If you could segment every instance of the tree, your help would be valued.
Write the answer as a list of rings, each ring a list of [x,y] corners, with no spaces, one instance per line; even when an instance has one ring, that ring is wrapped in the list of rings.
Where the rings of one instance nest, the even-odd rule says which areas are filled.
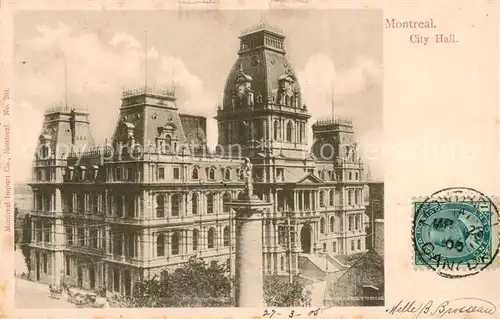
[[[164,271],[159,275],[154,276],[141,281],[135,284],[132,298],[130,298],[131,306],[136,307],[222,307],[235,306],[231,296],[231,290],[232,284],[228,267],[224,265],[214,262],[209,265],[201,258],[191,257],[187,263],[172,272]]]
[[[14,231],[14,242],[15,240],[14,250],[18,249],[17,248],[17,245],[21,242],[22,238],[22,222],[21,222],[19,214],[20,214],[19,207],[18,209],[17,205],[14,205],[14,222],[15,226]]]
[[[21,237],[22,239],[20,244],[22,253],[23,254],[28,271],[29,272],[31,271],[31,267],[30,248],[29,244],[31,243],[32,235],[32,233],[31,218],[29,214],[25,214],[22,224],[22,233]]]
[[[293,279],[292,283],[289,282],[287,277],[273,276],[268,278],[264,282],[264,298],[267,306],[274,307],[305,307],[310,306],[311,300],[311,292],[300,279],[297,275]]]

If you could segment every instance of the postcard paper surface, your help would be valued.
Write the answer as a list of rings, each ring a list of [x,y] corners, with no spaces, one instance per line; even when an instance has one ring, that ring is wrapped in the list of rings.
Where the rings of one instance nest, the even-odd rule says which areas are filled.
[[[2,228],[1,309],[3,317],[58,317],[281,318],[307,317],[496,318],[500,307],[499,206],[500,182],[499,5],[494,3],[423,3],[265,2],[185,1],[167,2],[53,2],[7,1],[1,3],[1,194]]]

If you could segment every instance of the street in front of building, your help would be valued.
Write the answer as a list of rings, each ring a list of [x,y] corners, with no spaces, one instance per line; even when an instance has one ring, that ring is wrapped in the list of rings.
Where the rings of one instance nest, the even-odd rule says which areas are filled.
[[[51,298],[48,285],[18,278],[15,279],[15,307],[18,308],[41,309],[48,308],[75,308],[75,305],[67,301],[64,295],[59,299],[55,299]]]

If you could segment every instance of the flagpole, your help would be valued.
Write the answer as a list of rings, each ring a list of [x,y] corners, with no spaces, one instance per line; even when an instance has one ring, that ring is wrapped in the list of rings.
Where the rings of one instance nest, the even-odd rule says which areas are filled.
[[[332,92],[331,107],[331,113],[332,119],[334,122],[334,86],[332,83]]]
[[[67,70],[67,62],[66,57],[67,56],[63,55],[64,61],[64,70],[65,88],[65,108],[68,109],[68,87]]]
[[[147,84],[148,86],[147,79],[147,73],[148,69],[147,64],[147,29],[145,32],[145,37],[144,41],[145,45],[144,52],[144,70],[145,74],[144,75],[144,79],[145,93],[147,93]]]

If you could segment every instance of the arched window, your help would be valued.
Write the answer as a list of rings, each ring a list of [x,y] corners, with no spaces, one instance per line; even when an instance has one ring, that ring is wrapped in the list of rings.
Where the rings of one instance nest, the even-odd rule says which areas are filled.
[[[303,143],[305,138],[305,125],[304,123],[300,123],[300,142]]]
[[[356,215],[355,218],[355,230],[359,230],[360,226],[360,215]]]
[[[215,180],[215,170],[214,168],[210,168],[209,171],[209,172],[208,176],[209,180]]]
[[[229,193],[224,193],[223,198],[223,210],[226,214],[227,213],[230,211],[229,204],[230,200],[231,202],[231,197]]]
[[[198,250],[198,247],[199,233],[197,229],[193,229],[192,247],[193,252]]]
[[[156,206],[157,204],[156,211],[156,217],[159,218],[163,218],[164,216],[164,198],[163,194],[157,194],[156,197]]]
[[[224,171],[224,179],[226,180],[230,180],[231,178],[231,170],[228,168],[227,167]]]
[[[332,217],[331,215],[329,224],[330,228],[330,232],[334,232],[335,226],[335,219],[333,215]]]
[[[207,193],[207,214],[212,214],[213,212],[214,201],[214,197],[213,194],[209,193],[208,195]]]
[[[173,194],[171,198],[171,215],[174,216],[179,216],[180,212],[180,206],[181,202],[180,195],[178,194]]]
[[[49,147],[46,145],[42,145],[41,150],[41,155],[42,159],[48,159],[49,157],[50,152],[49,151]]]
[[[212,249],[210,248],[214,248],[215,238],[215,230],[213,227],[208,230],[207,239],[207,248]]]
[[[198,214],[198,195],[197,193],[193,193],[192,196],[192,203],[191,201],[192,214]]]
[[[293,126],[291,121],[290,120],[287,124],[286,129],[286,141],[291,142],[293,141]]]
[[[157,241],[156,245],[157,251],[157,256],[160,257],[165,256],[165,236],[162,234],[161,234],[157,236]]]
[[[176,232],[174,232],[172,236],[171,249],[172,256],[173,255],[177,255],[179,254],[179,250],[180,244],[179,246],[180,241],[180,237],[178,233]]]
[[[282,271],[284,271],[285,267],[285,260],[284,256],[281,256],[280,260],[281,270]]]
[[[324,203],[325,205],[324,200],[324,191],[320,191],[319,194],[319,203],[320,207],[324,207],[325,206]]]
[[[329,192],[329,204],[330,206],[334,206],[334,192],[335,191],[331,190]]]
[[[274,140],[279,140],[281,137],[280,122],[277,120],[275,120],[274,123]]]
[[[332,252],[334,252],[334,254],[337,250],[337,245],[335,241],[332,243]]]
[[[296,100],[295,96],[292,96],[291,99],[291,105],[292,107],[296,107]]]
[[[360,250],[361,250],[361,241],[359,238],[357,241],[357,249]]]
[[[198,169],[199,168],[194,167],[192,170],[192,179],[197,180],[199,178]]]
[[[351,251],[354,251],[354,240],[352,240],[350,241]]]
[[[352,194],[352,190],[348,190],[347,194],[348,204],[350,207],[352,204],[352,196],[353,198]]]
[[[323,243],[322,247],[323,245],[323,252],[326,252],[327,250],[327,244],[325,243]]]
[[[322,233],[322,235],[325,231],[325,219],[322,217],[320,220],[320,233]]]
[[[289,96],[287,95],[285,95],[284,100],[286,106],[289,106],[290,100],[289,101]]]
[[[170,135],[166,135],[165,138],[165,147],[167,152],[172,152],[172,139]]]
[[[226,247],[230,245],[230,233],[229,228],[227,225],[223,230],[223,243],[224,247]]]

